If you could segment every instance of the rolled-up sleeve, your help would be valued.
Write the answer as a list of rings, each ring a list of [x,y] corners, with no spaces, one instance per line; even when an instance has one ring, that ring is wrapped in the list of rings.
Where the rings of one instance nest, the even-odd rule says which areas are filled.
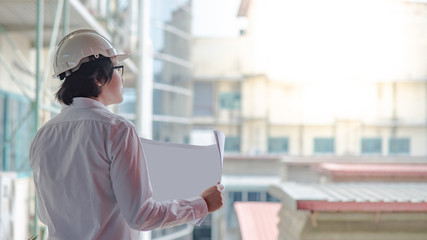
[[[113,190],[120,210],[124,218],[131,228],[142,230],[149,230],[161,227],[169,227],[182,224],[203,218],[208,214],[207,205],[203,198],[199,197],[183,200],[174,200],[162,202],[157,202],[152,199],[152,192],[146,160],[144,156],[142,145],[135,128],[124,124],[113,126],[109,135],[108,149],[111,161],[110,172],[110,176]]]

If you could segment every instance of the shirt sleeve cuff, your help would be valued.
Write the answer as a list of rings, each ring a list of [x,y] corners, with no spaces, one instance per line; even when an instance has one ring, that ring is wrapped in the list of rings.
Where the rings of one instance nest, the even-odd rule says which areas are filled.
[[[188,199],[186,199],[190,202],[193,207],[194,211],[195,219],[204,218],[208,214],[208,210],[206,201],[201,197],[197,197]]]
[[[187,199],[191,204],[192,208],[193,206],[194,216],[194,220],[193,220],[188,223],[198,226],[199,227],[206,217],[208,213],[208,210],[206,202],[202,197],[197,197],[193,198]]]

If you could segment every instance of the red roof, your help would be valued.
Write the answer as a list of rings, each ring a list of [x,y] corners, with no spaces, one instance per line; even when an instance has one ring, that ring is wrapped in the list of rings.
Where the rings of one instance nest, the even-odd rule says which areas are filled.
[[[297,210],[330,211],[336,211],[375,212],[379,211],[394,212],[427,212],[427,183],[423,182],[415,183],[359,183],[303,183],[285,182],[278,185],[271,186],[269,192],[283,201],[290,209]]]
[[[279,232],[278,228],[279,218],[279,211],[281,204],[273,202],[235,202],[234,207],[237,213],[238,221],[239,223],[242,240],[277,240]]]
[[[328,163],[324,163],[319,165],[319,169],[324,172],[327,172],[334,175],[343,175],[374,176],[422,176],[427,177],[427,165],[413,164],[346,164]]]
[[[355,212],[418,212],[427,212],[427,202],[412,203],[414,202],[354,202],[339,202],[317,201],[308,201],[301,200],[297,201],[297,209],[299,210],[324,211],[332,211]]]

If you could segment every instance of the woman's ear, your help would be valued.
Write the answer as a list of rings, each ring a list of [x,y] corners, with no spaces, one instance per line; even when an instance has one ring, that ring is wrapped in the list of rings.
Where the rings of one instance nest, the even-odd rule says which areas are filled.
[[[95,81],[95,82],[99,88],[100,86],[101,88],[102,84],[100,81],[96,80]]]

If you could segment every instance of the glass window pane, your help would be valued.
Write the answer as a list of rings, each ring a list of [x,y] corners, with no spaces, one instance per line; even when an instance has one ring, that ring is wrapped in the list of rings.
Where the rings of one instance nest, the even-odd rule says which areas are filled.
[[[393,138],[389,139],[389,153],[392,154],[409,154],[410,152],[410,139],[408,138]]]
[[[5,110],[5,105],[4,107],[5,101],[5,97],[4,95],[0,93],[0,148],[0,169],[4,170],[3,169],[4,164],[3,164],[5,160],[4,156],[5,152],[4,144],[5,136],[5,117],[7,117]]]
[[[196,116],[212,116],[213,114],[213,85],[212,83],[200,82],[195,82],[194,84],[193,99],[193,115]]]
[[[238,136],[226,136],[225,139],[224,151],[229,152],[240,152],[240,137]]]
[[[227,224],[229,228],[237,228],[238,224],[236,213],[233,206],[234,206],[234,202],[238,201],[242,201],[242,196],[243,196],[242,192],[229,192],[228,195],[228,203],[226,211],[227,213]]]
[[[191,130],[191,126],[186,124],[177,123],[169,122],[165,122],[153,121],[153,140],[169,142],[180,143],[185,143],[187,144],[189,140],[189,133]]]
[[[134,88],[124,88],[123,91],[123,99],[122,103],[119,104],[118,109],[118,113],[130,114],[134,114],[136,110],[136,89]]]
[[[237,110],[241,108],[241,94],[238,92],[232,92],[228,93],[220,93],[219,97],[220,103],[220,108],[224,109],[228,109],[232,110],[233,109],[237,109]]]
[[[186,67],[165,61],[160,60],[156,58],[153,63],[154,79],[155,82],[181,87],[188,89],[190,89],[191,85],[191,74],[190,69],[186,68]]]
[[[12,171],[16,171],[21,174],[22,173],[26,174],[31,172],[28,153],[34,130],[34,118],[31,103],[25,98],[21,96],[13,94],[5,93],[3,100],[4,100],[3,109],[5,120],[2,125],[3,144],[2,145],[3,149],[2,153],[4,170]]]
[[[152,39],[153,45],[153,51],[156,52],[163,52],[164,44],[165,46],[164,39],[164,34],[163,29],[162,29],[158,27],[152,26],[150,30],[150,34]]]
[[[270,137],[268,141],[268,149],[269,153],[288,153],[289,151],[289,139],[286,137]]]
[[[153,114],[180,117],[184,117],[188,118],[191,117],[191,96],[186,95],[174,92],[165,91],[154,89],[153,94]]]
[[[16,153],[17,155],[17,149],[19,149],[18,145],[17,147],[16,134],[14,133],[17,129],[17,127],[19,120],[19,115],[20,109],[19,102],[13,98],[9,98],[8,101],[7,111],[8,119],[7,123],[8,125],[8,135],[7,139],[10,140],[10,149],[9,153],[7,157],[9,160],[9,169],[7,170],[16,170],[15,165],[17,158]]]
[[[260,201],[261,199],[261,193],[259,192],[248,192],[248,201]]]
[[[361,144],[361,153],[364,154],[381,154],[382,152],[382,142],[380,138],[363,138]]]
[[[229,201],[233,201],[231,202],[238,201],[242,201],[242,196],[243,196],[242,192],[229,192]]]
[[[191,6],[191,0],[175,0],[171,1],[150,1],[151,7],[151,15],[152,21],[168,22],[169,23],[184,31],[189,32],[191,24],[190,19],[191,21],[191,13],[189,10]]]
[[[158,24],[151,27],[150,31],[153,41],[153,49],[155,53],[159,53],[166,54],[185,61],[190,61],[190,46],[191,48],[190,35],[183,32],[180,34],[175,33],[174,31],[166,30],[164,24]]]
[[[208,214],[205,219],[201,224],[200,226],[195,226],[193,232],[193,239],[196,240],[211,240],[212,216],[212,214]]]
[[[321,154],[331,154],[335,152],[334,145],[334,138],[315,138],[314,141],[314,153]]]
[[[266,198],[267,202],[279,202],[281,201],[268,193],[267,194],[267,200]]]

